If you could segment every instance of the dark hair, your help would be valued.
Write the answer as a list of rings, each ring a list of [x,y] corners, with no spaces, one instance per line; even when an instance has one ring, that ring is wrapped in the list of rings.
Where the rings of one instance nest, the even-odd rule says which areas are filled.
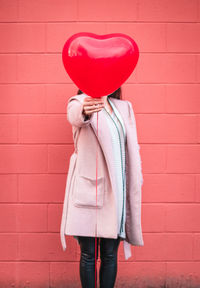
[[[107,96],[110,97],[120,99],[121,99],[121,95],[122,93],[121,88],[120,86],[117,90]],[[83,94],[83,92],[79,89],[77,93],[79,96],[79,94]]]

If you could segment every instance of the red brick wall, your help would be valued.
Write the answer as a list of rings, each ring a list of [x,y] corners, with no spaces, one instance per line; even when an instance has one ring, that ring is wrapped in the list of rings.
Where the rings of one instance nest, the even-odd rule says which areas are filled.
[[[199,95],[200,69],[200,0],[111,0],[107,1],[27,0],[0,0],[0,33],[1,37],[0,54],[0,215],[0,287],[80,287],[79,272],[80,251],[75,239],[66,236],[68,245],[66,252],[62,250],[59,233],[69,158],[73,150],[71,127],[66,118],[66,106],[68,98],[76,94],[77,88],[66,73],[62,64],[61,53],[64,43],[72,34],[84,31],[102,34],[119,32],[127,34],[134,38],[140,48],[140,56],[136,69],[123,86],[123,98],[131,101],[135,110],[144,176],[142,215],[142,222],[145,246],[132,248],[133,257],[126,262],[123,255],[123,244],[119,250],[119,261],[116,287],[181,287],[194,287],[195,280],[200,286],[200,145],[200,99]]]

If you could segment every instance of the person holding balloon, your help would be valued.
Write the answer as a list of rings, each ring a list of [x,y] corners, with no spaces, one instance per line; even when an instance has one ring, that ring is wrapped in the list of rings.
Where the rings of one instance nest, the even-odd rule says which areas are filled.
[[[62,247],[66,250],[66,244],[65,235],[71,235],[77,240],[80,247],[80,260],[79,269],[82,288],[94,288],[97,284],[96,260],[98,259],[99,249],[101,262],[99,274],[100,288],[113,288],[116,281],[117,271],[118,253],[120,242],[123,241],[125,260],[132,256],[131,245],[138,246],[144,246],[141,222],[141,190],[143,179],[139,144],[138,143],[136,123],[133,107],[130,101],[122,99],[122,91],[121,86],[111,92],[118,81],[109,86],[101,86],[99,80],[95,78],[95,85],[84,85],[84,73],[77,78],[72,77],[79,88],[77,94],[69,98],[67,106],[67,118],[72,127],[74,147],[74,151],[70,158],[60,231]],[[79,57],[82,51],[72,53],[74,49],[82,49],[88,39],[87,55],[94,57],[95,49],[91,55],[88,51],[92,48],[91,38],[99,38],[91,33],[79,33],[71,38],[65,47],[71,53],[69,57]],[[111,36],[121,39],[121,44],[126,38],[130,43],[125,43],[129,50],[129,45],[136,44],[128,37],[119,34]],[[78,62],[76,60],[73,67],[73,59],[69,59],[70,63],[68,72],[71,76]],[[125,77],[121,77],[123,83],[128,75],[121,65]],[[128,65],[133,53],[125,61]],[[78,39],[78,45],[71,45]],[[83,36],[83,46],[79,45]],[[103,39],[110,36],[98,36]],[[108,64],[106,70],[109,78]],[[84,58],[83,64],[88,65]],[[89,74],[93,70],[88,68]],[[95,59],[100,61],[99,56]],[[96,86],[96,90],[91,90]]]
[[[108,101],[108,96],[105,96],[99,99],[97,98],[85,97],[83,105],[83,114],[86,120],[91,117],[92,113],[100,112],[103,108],[104,115],[108,121],[108,125],[110,128],[110,132],[113,137],[113,144],[112,149],[115,149],[114,145],[118,146],[115,154],[116,158],[115,165],[116,169],[115,173],[119,176],[119,180],[124,178],[122,174],[126,173],[125,172],[125,165],[123,171],[121,164],[123,165],[120,158],[122,157],[120,148],[120,144],[125,146],[125,139],[123,137],[123,133],[120,134],[121,127],[117,117],[116,117],[114,112],[116,108]],[[105,238],[100,238],[101,264],[99,273],[100,287],[114,287],[114,285],[117,273],[117,255],[119,244],[121,239],[118,235],[117,239]],[[94,287],[94,274],[93,265],[95,257],[95,249],[94,245],[95,245],[94,237],[84,237],[79,236],[78,239],[80,246],[81,250],[80,269],[80,275],[81,279],[82,287]],[[110,97],[117,98],[121,96],[121,88],[120,88],[109,96]],[[123,191],[122,182],[119,181],[121,185],[119,191],[118,202],[120,202],[122,194],[121,192]],[[118,138],[119,134],[121,138],[120,141],[123,141],[124,143],[118,143]],[[118,213],[119,217],[125,216],[120,214],[122,210]],[[79,90],[78,95],[83,91]],[[122,200],[121,202],[121,208],[122,206]],[[99,239],[97,243],[99,244]]]

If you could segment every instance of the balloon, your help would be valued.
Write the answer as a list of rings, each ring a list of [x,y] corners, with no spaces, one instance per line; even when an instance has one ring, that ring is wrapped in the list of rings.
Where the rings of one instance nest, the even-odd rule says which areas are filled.
[[[117,33],[104,35],[99,35],[87,32],[81,32],[73,35],[68,39],[64,45],[62,52],[62,60],[66,71],[72,80],[82,92],[94,98],[99,98],[110,94],[117,90],[128,78],[134,70],[139,58],[139,50],[137,44],[131,37],[121,33]]]

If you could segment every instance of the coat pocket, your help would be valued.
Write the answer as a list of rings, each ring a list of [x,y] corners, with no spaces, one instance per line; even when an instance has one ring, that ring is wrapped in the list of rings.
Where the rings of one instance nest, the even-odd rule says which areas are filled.
[[[88,176],[76,174],[75,176],[74,183],[73,192],[72,194],[73,204],[78,207],[93,208],[103,208],[105,189],[105,177],[100,175],[97,179],[97,205],[96,202],[96,179],[92,178]]]

